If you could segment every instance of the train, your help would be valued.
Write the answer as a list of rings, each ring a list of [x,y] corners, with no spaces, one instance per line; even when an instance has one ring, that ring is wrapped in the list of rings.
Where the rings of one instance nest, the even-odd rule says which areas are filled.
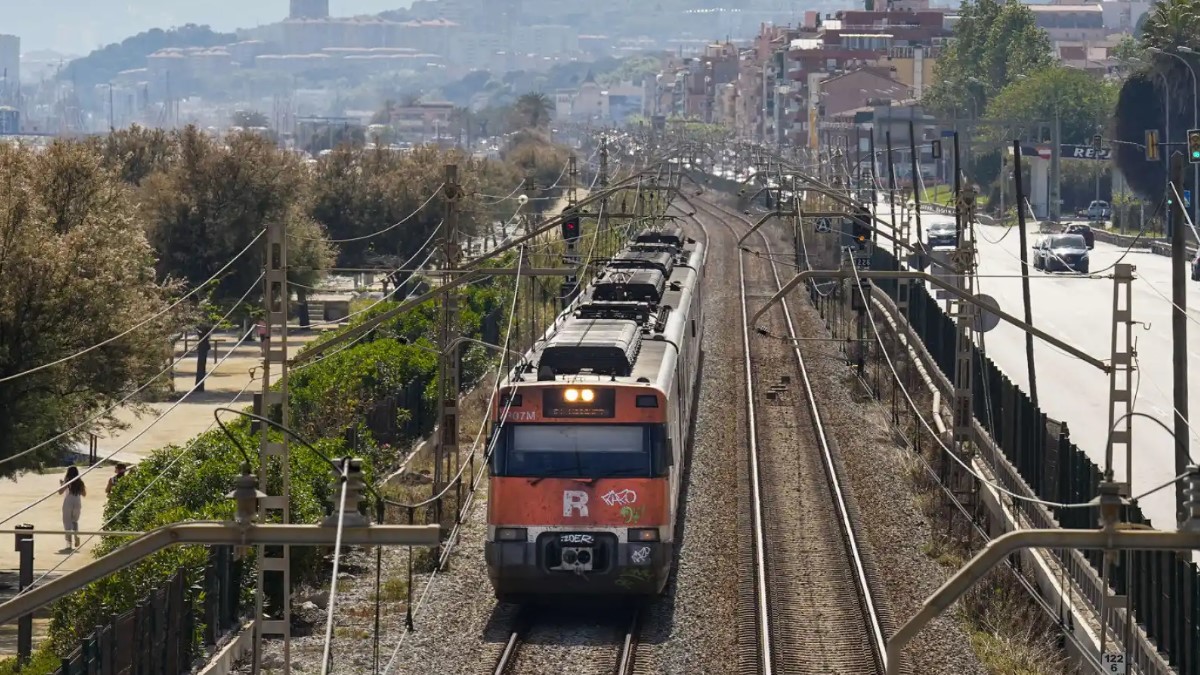
[[[681,484],[692,436],[702,366],[704,245],[672,226],[642,231],[601,266],[590,283],[523,357],[496,389],[492,407],[492,430],[485,561],[497,598],[508,601],[557,600],[573,596],[648,597],[664,591],[673,563]]]

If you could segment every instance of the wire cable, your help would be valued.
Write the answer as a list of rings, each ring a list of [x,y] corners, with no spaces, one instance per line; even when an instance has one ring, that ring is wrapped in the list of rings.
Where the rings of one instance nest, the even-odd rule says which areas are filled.
[[[502,349],[504,353],[508,353],[517,310],[517,300],[520,289],[520,275],[518,274],[514,283],[513,297],[510,307],[509,319],[507,323],[505,338]],[[440,565],[434,569],[426,583],[416,607],[411,610],[413,618],[419,613],[440,569]],[[484,454],[478,476],[481,477],[488,467],[488,462],[500,437],[499,433],[494,433]],[[406,631],[401,634],[384,670],[382,675],[388,675],[410,631]],[[504,426],[515,397],[510,396],[503,411],[499,416],[496,428],[497,432]],[[488,420],[488,415],[485,413],[483,422],[472,446],[472,454],[477,450]],[[494,391],[499,393],[505,364],[503,357],[497,367],[496,382]],[[518,271],[523,264],[524,252],[523,246],[518,261]],[[518,392],[523,383],[516,380],[513,390]],[[488,411],[497,399],[494,394],[489,400]],[[467,507],[471,507],[476,502],[472,501]],[[468,464],[464,462],[462,465],[464,469]]]
[[[877,341],[897,384],[911,407],[925,427],[950,458],[976,479],[998,491],[1018,500],[1049,507],[1069,509],[1090,508],[1090,504],[1086,503],[1072,504],[1048,501],[1029,497],[1014,492],[980,475],[953,452],[941,439],[925,418],[903,384],[891,358],[887,352],[872,312],[868,310],[866,314],[870,322]],[[856,265],[850,265],[853,270],[857,289],[866,304],[870,305],[871,299],[863,289]]]
[[[267,232],[263,229],[237,254],[213,275],[167,307],[131,327],[120,334],[70,355],[42,365],[11,375],[0,378],[0,383],[11,381],[70,361],[109,344],[126,336],[173,310],[189,298],[197,293],[222,274],[243,255]]]
[[[215,421],[208,425],[204,430],[190,439],[185,447],[172,458],[142,489],[138,494],[126,501],[125,505],[101,524],[100,529],[104,529],[131,508],[139,503],[141,499],[155,484],[166,476],[171,468],[186,456],[199,439],[216,425]],[[55,565],[23,590],[19,592],[18,596],[31,590],[60,568],[92,540],[100,535],[93,534],[84,539],[83,546],[74,549]],[[257,369],[251,369],[251,377],[239,392],[226,405],[234,405],[257,380],[261,379],[252,373]]]
[[[80,472],[78,476],[67,483],[63,483],[60,489],[76,481],[81,481],[83,477],[106,462],[143,436],[194,393],[217,371],[224,362],[230,358],[238,347],[254,333],[255,329],[251,328],[218,362],[213,369],[209,371],[190,389],[184,395],[156,417],[150,424],[127,441],[123,445]],[[5,524],[57,494],[59,490],[55,489],[46,495],[23,507],[1,520],[0,524]]]
[[[200,344],[199,339],[193,347],[185,350],[183,354],[154,376],[103,411],[79,423],[73,427],[37,444],[30,448],[7,457],[0,458],[0,465],[16,460],[40,449],[66,436],[70,435],[110,414],[166,374],[171,372],[191,354]],[[218,325],[228,319],[265,276],[265,271],[251,285],[247,291],[237,302],[233,304],[230,310],[215,323]]]
[[[384,234],[404,224],[422,212],[425,208],[446,186],[443,182],[434,191],[417,209],[399,221],[381,230],[362,236],[339,239],[328,239],[324,238],[292,236],[291,238],[301,241],[323,241],[332,244],[349,243],[367,240]]]

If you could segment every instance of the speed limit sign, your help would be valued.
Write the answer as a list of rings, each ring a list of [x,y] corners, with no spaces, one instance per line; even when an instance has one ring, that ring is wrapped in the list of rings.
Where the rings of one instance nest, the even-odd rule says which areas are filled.
[[[1102,658],[1102,672],[1108,675],[1126,675],[1126,662],[1124,653],[1105,653]]]

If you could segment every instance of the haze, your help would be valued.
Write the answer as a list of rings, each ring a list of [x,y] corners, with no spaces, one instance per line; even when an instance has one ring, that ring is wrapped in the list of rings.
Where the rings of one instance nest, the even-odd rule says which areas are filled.
[[[168,28],[189,23],[208,24],[216,30],[229,31],[241,27],[249,27],[286,18],[289,4],[287,0],[0,0],[0,32],[21,36],[23,52],[47,49],[78,55],[152,28]],[[331,0],[331,13],[344,16],[379,12],[410,5],[412,0]]]

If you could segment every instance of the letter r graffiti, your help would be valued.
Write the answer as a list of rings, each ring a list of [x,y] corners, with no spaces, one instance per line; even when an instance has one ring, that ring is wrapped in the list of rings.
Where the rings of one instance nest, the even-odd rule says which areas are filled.
[[[573,511],[577,511],[581,517],[588,517],[588,509],[587,505],[588,499],[588,494],[582,491],[566,490],[563,494],[563,513],[564,517],[569,517],[573,515]]]

